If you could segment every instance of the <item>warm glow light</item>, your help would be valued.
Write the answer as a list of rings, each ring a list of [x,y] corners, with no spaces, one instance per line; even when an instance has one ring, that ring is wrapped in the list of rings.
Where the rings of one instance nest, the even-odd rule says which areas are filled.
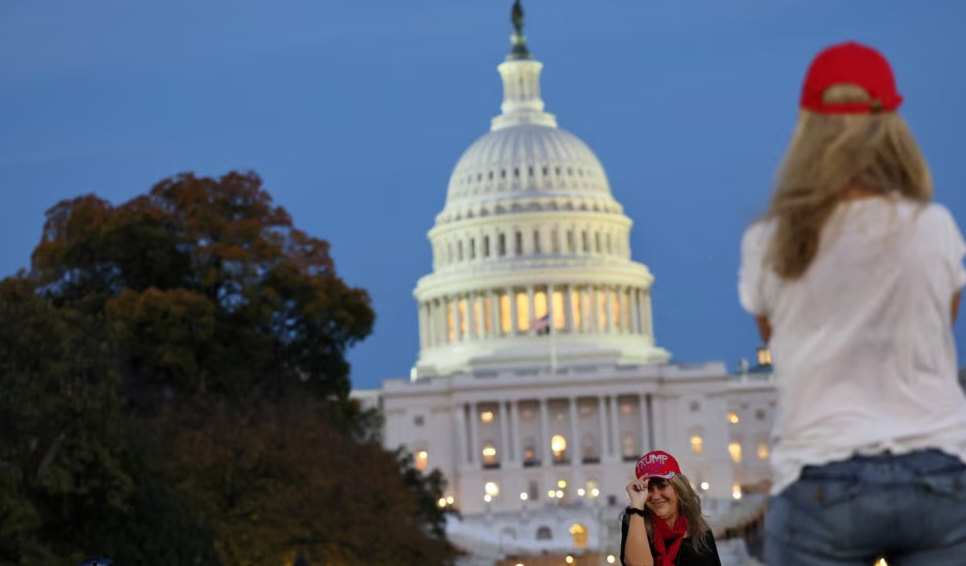
[[[555,494],[556,498],[563,498],[564,495],[562,491],[558,490],[557,490]]]
[[[551,440],[551,448],[554,453],[560,453],[566,450],[567,444],[566,439],[561,435],[554,435]]]
[[[564,480],[559,480],[557,483],[557,487],[562,489],[567,487],[567,482]]]
[[[549,492],[548,490],[548,497],[553,498],[557,497],[556,496],[556,492],[554,490],[550,490]]]
[[[730,454],[732,461],[739,464],[742,460],[742,447],[739,441],[732,441],[728,446],[728,450]]]
[[[740,500],[742,496],[742,493],[740,485],[736,484],[734,485],[733,486],[733,490],[732,497],[736,500]]]
[[[586,492],[585,491],[583,488],[579,488],[577,492],[578,496],[584,496]]]
[[[763,442],[758,444],[757,449],[757,455],[760,460],[767,460],[769,456],[769,447],[767,443]]]
[[[567,556],[565,559],[566,563],[568,564],[572,564],[574,560],[572,556]]]
[[[485,411],[480,414],[481,421],[485,423],[489,423],[493,421],[493,416],[494,418],[493,412],[489,411]]]
[[[599,496],[600,492],[599,489],[595,488],[591,490],[591,497],[595,497]]]
[[[494,482],[489,482],[485,484],[485,493],[490,496],[495,496],[499,494],[499,489],[498,485]]]
[[[608,555],[606,559],[608,563],[612,564],[615,563],[616,559],[614,555]]]
[[[440,498],[438,501],[438,506],[441,508],[445,507],[447,503],[446,499],[444,498]]]
[[[488,458],[496,456],[497,451],[496,451],[495,447],[491,446],[488,446],[483,449],[482,454],[484,457],[488,457]]]
[[[522,492],[520,495],[520,499],[524,501],[528,500],[528,495],[526,492]]]
[[[876,562],[875,566],[888,566],[888,565],[884,558],[881,558]]]
[[[422,450],[416,453],[415,468],[420,471],[425,471],[428,466],[428,453],[426,450]]]
[[[701,489],[706,491],[707,490],[709,489],[709,485],[708,482],[702,482],[700,485]]]
[[[455,501],[453,496],[448,496],[446,499],[447,504],[452,505],[454,502]]]
[[[703,451],[703,440],[701,436],[695,435],[690,438],[690,442],[692,451],[696,454],[701,454]]]
[[[489,495],[485,495],[484,497],[484,501],[487,503],[489,503],[492,501],[492,497]]]
[[[739,423],[739,416],[734,412],[730,412],[728,415],[728,419],[730,423],[735,424]]]

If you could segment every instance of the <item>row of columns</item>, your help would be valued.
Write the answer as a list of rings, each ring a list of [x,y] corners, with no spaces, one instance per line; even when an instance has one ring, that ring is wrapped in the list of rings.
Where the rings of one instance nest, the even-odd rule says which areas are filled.
[[[469,292],[423,301],[419,306],[420,348],[426,348],[459,342],[493,339],[508,336],[529,334],[529,328],[521,327],[519,312],[521,294],[527,313],[527,327],[537,318],[535,297],[542,293],[546,307],[545,313],[554,331],[572,333],[609,333],[653,335],[649,291],[644,287],[615,286],[531,285],[524,288],[514,287]],[[559,294],[563,300],[558,305],[555,299]],[[562,307],[563,313],[555,312]]]
[[[495,415],[499,432],[500,443],[496,458],[502,467],[520,467],[524,463],[519,411],[520,403],[537,401],[539,408],[539,431],[536,448],[542,468],[552,466],[554,461],[549,424],[549,402],[557,398],[544,398],[535,400],[529,399],[497,401]],[[636,433],[639,439],[638,447],[644,452],[652,449],[652,425],[650,396],[646,394],[620,395],[596,396],[599,421],[598,455],[601,460],[619,460],[622,456],[619,402],[635,398],[638,408],[639,424]],[[483,463],[479,429],[481,406],[492,406],[494,402],[479,403],[460,403],[455,413],[457,418],[456,427],[458,454],[458,464],[460,468],[481,468]],[[578,401],[587,397],[568,397],[570,434],[565,436],[571,466],[582,466],[581,434]]]

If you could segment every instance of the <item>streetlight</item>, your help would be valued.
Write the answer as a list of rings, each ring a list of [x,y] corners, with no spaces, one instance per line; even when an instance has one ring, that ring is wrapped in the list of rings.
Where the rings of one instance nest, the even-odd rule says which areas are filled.
[[[579,496],[583,497],[585,494],[586,493],[584,489],[583,488],[579,488],[577,492],[578,496]]]
[[[484,500],[486,503],[490,503],[492,501],[492,497],[488,494],[484,496]]]
[[[591,497],[594,498],[598,497],[600,493],[599,489],[595,488],[591,490]]]
[[[572,564],[574,561],[573,557],[568,555],[569,556],[566,556],[565,560],[567,564]]]
[[[527,501],[528,499],[528,493],[524,492],[521,492],[520,495],[520,499],[523,501]]]
[[[616,560],[615,556],[613,555],[608,555],[606,559],[609,564],[613,564]]]

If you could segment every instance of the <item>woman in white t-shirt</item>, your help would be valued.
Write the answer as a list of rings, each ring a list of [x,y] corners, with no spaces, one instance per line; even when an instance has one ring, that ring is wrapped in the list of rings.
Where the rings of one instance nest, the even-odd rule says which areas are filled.
[[[766,563],[773,566],[871,566],[879,556],[898,566],[963,566],[966,562],[966,396],[958,384],[952,328],[966,276],[962,263],[966,245],[950,212],[932,201],[932,180],[917,143],[898,111],[901,101],[889,63],[875,49],[847,42],[822,51],[812,63],[804,84],[797,127],[781,168],[768,214],[748,229],[743,237],[739,290],[741,305],[755,316],[763,339],[770,344],[779,395],[772,450],[773,490],[766,518]]]

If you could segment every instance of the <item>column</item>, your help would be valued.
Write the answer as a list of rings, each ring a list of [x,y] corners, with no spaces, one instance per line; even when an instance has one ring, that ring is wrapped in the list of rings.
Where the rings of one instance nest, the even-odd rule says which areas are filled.
[[[642,454],[649,452],[652,448],[649,442],[648,409],[647,396],[643,394],[639,396],[640,431],[640,441],[639,445]]]
[[[580,466],[582,458],[581,441],[579,433],[579,416],[577,408],[577,398],[572,396],[569,400],[569,411],[571,430],[571,440],[568,446],[570,454],[570,461],[572,466]]]
[[[477,404],[474,402],[469,404],[470,432],[470,463],[475,465],[476,468],[480,468],[480,464],[479,429],[478,431],[479,418]]]
[[[615,327],[613,314],[614,310],[613,306],[614,294],[611,288],[605,286],[604,291],[606,293],[605,310],[605,314],[606,326],[605,331],[609,333],[613,332]]]
[[[600,425],[600,436],[599,441],[600,451],[599,455],[602,461],[610,454],[608,429],[606,413],[606,406],[604,396],[598,396],[598,410]]]
[[[641,334],[640,313],[640,290],[637,288],[633,288],[631,295],[631,301],[632,331],[636,334]]]
[[[490,332],[488,336],[490,339],[500,335],[500,331],[499,300],[499,296],[491,289],[488,294],[489,308],[490,306],[491,323]]]
[[[475,305],[475,295],[471,292],[466,298],[467,334],[467,339],[471,340],[475,340],[479,337],[477,335]]]
[[[590,291],[590,328],[591,332],[595,333],[599,331],[600,323],[599,319],[600,313],[599,302],[599,298],[597,286],[591,286]]]
[[[517,334],[518,330],[517,326],[518,322],[518,312],[516,295],[513,289],[509,288],[507,291],[509,298],[511,325],[510,336]]]
[[[564,310],[564,331],[572,333],[576,331],[573,314],[574,307],[572,299],[573,295],[572,285],[565,285],[563,292],[564,294],[563,306]]]
[[[422,302],[418,304],[419,322],[419,327],[420,349],[424,349],[429,346],[427,337],[428,327],[428,320],[427,313],[428,307],[426,302]]]
[[[453,336],[453,342],[458,342],[462,340],[460,329],[459,298],[457,294],[449,300],[450,308],[452,312]]]
[[[549,434],[547,398],[538,400],[540,411],[540,439],[537,448],[540,452],[541,461],[541,465],[545,467],[552,466],[553,460],[551,448],[551,435]]]
[[[498,460],[503,468],[507,464],[512,461],[509,443],[509,433],[508,428],[510,420],[507,416],[507,403],[504,401],[499,401],[499,408],[500,445],[500,451],[498,454]]]
[[[466,403],[459,403],[456,412],[455,410],[456,420],[457,450],[457,464],[459,468],[465,467],[469,464],[468,455],[467,439],[466,420]]]
[[[617,314],[614,318],[613,330],[618,333],[624,333],[626,326],[626,322],[624,318],[624,312],[622,300],[623,287],[618,285],[613,287],[614,300]]]
[[[518,400],[513,400],[509,402],[510,408],[510,423],[512,431],[512,460],[518,464],[522,463],[523,459],[521,447],[522,437],[520,429],[518,408],[519,402]]]
[[[535,317],[534,292],[534,288],[531,284],[527,289],[528,297],[529,321],[530,326],[534,323]],[[522,330],[526,333],[529,333],[529,328]]]
[[[642,293],[644,300],[641,311],[641,321],[645,331],[652,339],[654,336],[654,331],[653,322],[651,319],[651,290],[647,289]]]
[[[621,432],[619,422],[619,412],[618,397],[614,395],[609,396],[611,427],[611,452],[615,459],[621,459],[623,455],[620,448]]]
[[[547,315],[550,332],[557,332],[554,324],[555,316],[555,310],[553,302],[553,284],[547,284],[545,293],[547,302]]]

